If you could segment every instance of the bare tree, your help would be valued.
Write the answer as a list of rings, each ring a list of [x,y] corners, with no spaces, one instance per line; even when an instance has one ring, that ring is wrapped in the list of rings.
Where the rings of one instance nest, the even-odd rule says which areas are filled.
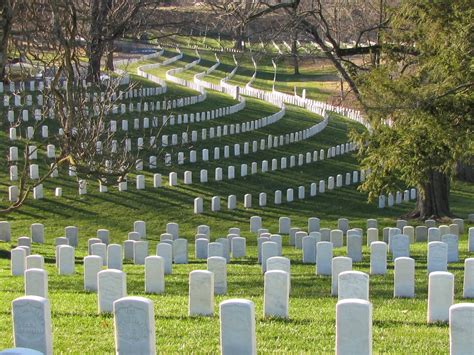
[[[138,31],[145,26],[148,17],[158,5],[158,1],[154,0],[85,0],[83,6],[84,11],[89,10],[89,25],[88,30],[83,34],[88,43],[87,49],[89,61],[88,72],[88,80],[95,81],[99,80],[100,72],[101,60],[104,54],[108,54],[107,67],[113,71],[113,61],[114,41],[120,37],[132,31]]]
[[[129,137],[109,129],[109,116],[114,106],[124,99],[123,92],[134,88],[121,86],[121,77],[95,82],[87,82],[87,73],[85,65],[82,60],[83,50],[78,40],[80,28],[79,12],[75,3],[67,0],[39,0],[28,4],[32,22],[24,21],[25,30],[33,25],[36,30],[34,36],[25,36],[19,48],[35,67],[41,68],[45,74],[51,76],[45,81],[48,83],[40,93],[43,98],[40,117],[29,129],[19,118],[10,126],[20,133],[16,149],[23,149],[17,160],[9,162],[17,167],[19,187],[10,205],[2,209],[0,213],[8,213],[21,207],[33,189],[57,173],[58,169],[65,167],[72,169],[78,181],[83,179],[98,180],[101,184],[110,185],[121,181],[135,168],[137,161],[143,161],[145,154],[159,155],[160,151],[147,137],[158,137],[161,133],[161,128],[151,129],[144,133],[144,146],[131,149]],[[47,139],[35,140],[41,128],[52,119],[54,131],[50,130]],[[41,166],[41,173],[38,178],[30,176],[30,167],[33,163]],[[54,145],[55,155],[48,158],[36,152],[46,151],[48,145]],[[21,91],[14,95],[25,95]]]
[[[284,34],[289,32],[293,34],[298,33],[304,34],[306,38],[317,46],[331,61],[358,100],[363,104],[357,82],[357,74],[368,70],[380,63],[380,30],[386,28],[389,18],[386,11],[386,0],[358,0],[354,1],[340,0],[323,1],[319,0],[292,0],[282,1],[262,0],[249,2],[245,1],[226,1],[208,0],[209,4],[214,11],[221,14],[221,18],[236,19],[243,25],[268,16],[278,16],[280,29],[277,33]]]
[[[290,5],[287,1],[281,1],[277,2],[273,1],[246,1],[224,0],[207,0],[207,3],[215,13],[219,15],[221,22],[227,25],[227,28],[232,29],[234,33],[236,41],[235,46],[236,49],[245,49],[245,40],[248,35],[247,32],[248,25],[253,21],[263,16],[287,7]]]
[[[6,65],[8,60],[9,48],[9,44],[11,40],[11,34],[13,29],[13,25],[17,4],[17,0],[3,0],[1,6],[1,12],[2,10],[0,21],[1,19],[0,36],[0,81],[4,80],[6,76]]]

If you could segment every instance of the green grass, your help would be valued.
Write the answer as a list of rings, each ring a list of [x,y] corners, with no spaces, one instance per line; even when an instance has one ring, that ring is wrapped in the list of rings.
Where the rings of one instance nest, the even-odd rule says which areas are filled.
[[[77,196],[77,182],[62,169],[59,177],[45,182],[45,198],[39,201],[29,198],[25,206],[4,218],[11,222],[13,242],[0,244],[0,348],[12,347],[11,301],[23,294],[23,278],[10,276],[9,254],[19,236],[29,235],[29,226],[37,221],[45,225],[46,245],[33,245],[33,253],[44,254],[49,277],[49,296],[52,310],[54,349],[56,353],[114,353],[113,318],[97,314],[97,295],[82,291],[82,259],[87,253],[87,239],[95,236],[98,228],[110,229],[112,243],[122,243],[132,229],[134,220],[146,220],[150,254],[154,254],[155,247],[168,222],[179,222],[181,237],[188,238],[190,263],[186,265],[173,265],[173,274],[166,276],[166,292],[160,296],[144,294],[144,267],[126,263],[128,294],[146,296],[154,301],[158,350],[164,353],[206,352],[215,353],[219,351],[219,331],[218,304],[223,300],[237,297],[250,299],[256,303],[257,344],[258,352],[333,353],[335,341],[335,298],[330,297],[330,277],[315,276],[315,266],[301,264],[301,251],[287,246],[286,235],[283,255],[290,258],[292,263],[292,278],[289,320],[267,319],[263,317],[263,278],[256,257],[256,236],[249,232],[249,218],[254,215],[262,216],[264,227],[277,233],[279,216],[291,216],[292,225],[305,229],[308,217],[320,217],[322,227],[335,228],[339,217],[349,218],[351,227],[366,228],[366,218],[378,218],[380,228],[394,225],[396,219],[413,208],[413,202],[381,210],[375,204],[366,202],[367,196],[351,186],[288,204],[273,205],[273,191],[304,185],[309,195],[309,184],[336,174],[357,170],[357,160],[350,154],[302,166],[241,178],[239,165],[262,161],[324,149],[347,141],[349,129],[362,129],[360,125],[336,115],[331,115],[328,127],[321,133],[303,142],[222,160],[210,161],[169,167],[163,166],[161,158],[157,171],[145,170],[146,190],[137,191],[134,187],[136,174],[130,174],[129,192],[119,192],[113,186],[109,193],[99,194],[97,183],[90,180],[87,195]],[[370,299],[373,304],[373,345],[375,353],[447,353],[449,348],[448,326],[442,325],[426,325],[427,296],[426,243],[415,243],[410,254],[416,259],[416,297],[412,299],[393,299],[393,263],[389,261],[389,272],[384,276],[370,277]],[[239,227],[247,240],[247,258],[232,260],[228,267],[228,294],[215,298],[215,315],[211,317],[187,317],[188,275],[190,271],[207,268],[205,262],[194,258],[194,237],[197,225],[210,225],[212,239],[225,236],[229,227]],[[167,148],[175,160],[179,150],[221,147],[237,143],[259,140],[269,134],[277,135],[301,130],[319,122],[322,118],[299,108],[288,106],[286,114],[280,121],[257,131],[196,142],[192,147]],[[75,224],[79,229],[79,245],[76,251],[76,274],[72,276],[58,276],[54,264],[54,238],[64,235],[64,227]],[[226,124],[246,122],[277,112],[276,107],[248,97],[246,108],[240,112],[224,118],[199,123],[189,127],[182,125],[165,128],[168,134]],[[451,204],[453,213],[464,218],[474,211],[474,185],[455,181],[452,187]],[[206,102],[171,111],[175,114],[206,111],[210,109],[235,104],[234,100],[221,93],[209,92]],[[236,180],[203,184],[197,183],[200,169],[207,169],[212,182],[215,167],[222,167],[226,177],[228,165],[236,166]],[[455,274],[455,302],[462,302],[463,265],[461,261],[449,265],[449,271]],[[271,62],[266,58],[254,86],[268,89],[272,78]],[[5,206],[9,182],[7,163],[3,160],[0,167],[0,206]],[[233,68],[231,54],[221,54],[223,64],[209,77],[216,82]],[[196,94],[191,90],[170,84],[167,94],[146,101],[168,99]],[[200,66],[182,74],[186,79],[216,62],[210,52],[205,52]],[[194,59],[192,51],[186,51],[185,59],[169,66],[150,71],[162,77],[169,68],[183,66]],[[254,71],[247,57],[235,81],[244,84]],[[292,92],[293,83],[305,84],[282,67],[282,85]],[[306,74],[316,88],[331,71],[316,70]],[[4,157],[10,144],[4,119],[0,135],[0,150]],[[205,197],[205,214],[193,215],[193,199],[198,196]],[[364,245],[362,262],[354,264],[354,270],[369,271],[369,250]],[[210,198],[215,195],[221,196],[222,212],[210,213]],[[229,194],[238,195],[238,209],[227,211],[225,197]],[[167,185],[167,173],[177,171],[181,184],[172,188]],[[152,189],[152,175],[157,172],[163,173],[164,187]],[[260,192],[269,192],[267,208],[257,208],[257,199]],[[465,233],[460,239],[460,260],[467,258],[467,237]],[[194,185],[183,185],[181,179],[185,170],[193,171]],[[150,112],[114,116],[110,119],[152,117]],[[253,194],[253,208],[244,209],[242,202],[245,193]],[[63,187],[63,198],[54,197],[54,187]],[[131,130],[130,135],[135,142],[142,132]],[[345,248],[338,248],[333,255],[345,255]],[[133,76],[142,85],[152,85],[141,78]],[[133,73],[140,63],[127,68]],[[48,122],[52,131],[55,122]]]

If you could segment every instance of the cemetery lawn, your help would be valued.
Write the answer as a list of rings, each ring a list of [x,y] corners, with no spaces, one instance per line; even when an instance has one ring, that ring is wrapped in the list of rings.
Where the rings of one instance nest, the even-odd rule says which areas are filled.
[[[87,255],[87,239],[95,237],[98,228],[109,229],[111,243],[123,243],[136,220],[145,220],[150,254],[154,254],[156,245],[168,222],[179,222],[180,236],[188,239],[189,265],[173,265],[173,274],[165,277],[166,289],[163,295],[144,295],[144,266],[124,264],[127,280],[128,294],[148,297],[154,302],[157,348],[162,353],[217,353],[219,349],[218,303],[231,298],[247,298],[256,303],[257,348],[259,352],[292,352],[333,353],[335,345],[335,307],[337,299],[330,296],[331,277],[315,276],[315,265],[302,265],[300,251],[288,246],[288,236],[284,236],[283,255],[292,260],[289,320],[263,319],[263,276],[257,263],[256,235],[249,232],[249,217],[256,215],[262,216],[264,227],[274,233],[278,233],[278,217],[291,216],[293,226],[306,229],[308,217],[320,217],[322,227],[336,228],[338,218],[349,218],[351,228],[366,228],[367,218],[377,218],[381,235],[382,227],[395,226],[395,220],[413,209],[413,202],[396,205],[392,208],[378,209],[376,203],[366,203],[367,196],[353,184],[309,198],[309,184],[358,169],[357,161],[352,154],[276,171],[240,177],[240,164],[256,162],[267,161],[327,148],[347,142],[349,129],[362,129],[359,124],[331,113],[328,126],[324,131],[305,141],[223,160],[159,167],[158,171],[145,170],[146,190],[135,190],[135,174],[130,174],[128,191],[120,192],[113,186],[108,193],[99,194],[97,181],[88,181],[88,195],[77,196],[77,180],[68,176],[65,168],[60,170],[59,177],[45,182],[44,200],[29,199],[27,205],[4,218],[12,224],[12,243],[0,243],[0,349],[13,346],[11,312],[11,301],[23,295],[23,278],[10,276],[10,250],[15,247],[17,238],[30,235],[29,228],[32,223],[44,223],[46,244],[32,246],[32,253],[44,255],[49,278],[49,298],[51,303],[54,353],[111,353],[115,352],[113,316],[97,315],[97,295],[83,291],[83,257]],[[449,352],[449,337],[447,325],[426,325],[427,298],[426,243],[417,243],[411,246],[411,255],[416,261],[416,297],[412,299],[393,299],[393,262],[389,262],[387,276],[370,276],[370,300],[373,304],[373,348],[375,353],[411,354],[420,353],[440,354]],[[247,238],[247,257],[238,260],[232,259],[228,267],[228,293],[215,298],[215,315],[211,317],[188,317],[188,275],[191,270],[206,269],[206,261],[194,259],[194,237],[197,225],[210,225],[212,240],[226,236],[229,227],[240,227],[242,236]],[[285,116],[279,121],[260,130],[196,142],[193,149],[220,147],[222,156],[223,146],[263,139],[269,134],[277,135],[304,129],[322,120],[319,116],[288,104]],[[79,245],[75,252],[76,272],[74,276],[57,276],[53,244],[56,237],[64,236],[64,227],[71,225],[79,227]],[[278,107],[247,97],[246,108],[232,116],[197,124],[198,128],[246,122],[278,112]],[[455,181],[452,186],[451,203],[452,212],[461,219],[474,212],[474,185]],[[323,68],[307,73],[309,87],[302,82],[298,86],[310,88],[309,95],[327,97],[333,88],[325,89],[326,82],[332,82],[332,72]],[[210,91],[205,102],[175,110],[174,114],[206,111],[235,104],[235,100],[220,93]],[[306,199],[278,205],[273,204],[274,190],[296,189],[301,185],[306,187]],[[272,70],[270,57],[259,61],[259,74],[254,86],[271,90]],[[466,302],[462,298],[463,264],[452,263],[447,270],[455,274],[455,303]],[[234,68],[231,54],[221,54],[222,64],[209,78],[216,83]],[[0,206],[5,206],[9,182],[8,169],[5,163],[0,170]],[[167,93],[158,100],[195,95],[194,91],[170,83]],[[170,66],[151,70],[151,74],[163,76],[171,67],[181,67],[195,59],[194,51],[186,51],[183,60]],[[236,166],[236,179],[213,182],[214,169],[221,166],[226,177],[228,165]],[[243,67],[233,80],[245,84],[253,73],[250,58],[242,58]],[[201,67],[182,75],[187,79],[215,64],[215,58],[206,52]],[[295,79],[282,67],[283,79],[277,88],[291,93]],[[364,261],[353,265],[354,270],[369,272],[369,249],[363,246]],[[193,199],[203,196],[205,212],[200,215],[193,214]],[[460,237],[459,260],[467,259],[467,232]],[[211,196],[221,196],[222,212],[210,213]],[[0,152],[7,152],[10,144],[5,128],[0,133]],[[226,197],[231,194],[237,195],[238,208],[229,212],[226,207]],[[166,181],[170,171],[178,172],[179,185],[170,189]],[[157,171],[163,176],[163,187],[154,190],[151,179]],[[259,208],[257,199],[260,192],[268,192],[268,207]],[[243,209],[243,196],[248,193],[253,195],[253,208]],[[182,179],[185,170],[193,171],[193,185],[184,185]],[[209,183],[198,183],[200,169],[208,169]],[[186,124],[167,129],[169,134],[187,130]],[[63,198],[54,198],[54,187],[63,188]],[[346,255],[345,248],[334,249],[334,256]],[[140,131],[129,131],[134,143],[140,135]],[[179,149],[167,149],[175,161]],[[127,68],[133,73],[142,62]],[[142,78],[131,76],[135,80],[149,86]],[[165,57],[175,56],[174,51],[165,51]],[[135,114],[127,114],[122,117],[133,119]],[[421,224],[411,220],[410,225]]]
[[[45,223],[46,245],[33,245],[33,253],[44,255],[49,276],[49,296],[52,308],[53,335],[55,352],[90,353],[110,353],[114,352],[113,317],[97,314],[97,295],[82,291],[83,276],[82,259],[87,253],[86,241],[99,228],[110,228],[112,242],[121,243],[132,228],[133,221],[140,219],[146,221],[151,254],[168,221],[179,222],[181,234],[190,241],[189,247],[190,265],[173,265],[173,275],[166,275],[166,292],[161,295],[144,295],[144,266],[126,264],[128,294],[146,296],[154,301],[158,350],[165,352],[219,352],[219,330],[218,305],[220,301],[232,298],[248,298],[255,302],[257,322],[257,345],[259,352],[333,352],[335,341],[335,310],[336,298],[330,296],[330,277],[316,276],[314,266],[301,264],[301,251],[285,245],[283,255],[291,259],[292,269],[289,320],[263,319],[263,278],[256,260],[256,236],[248,232],[248,217],[258,214],[263,217],[264,226],[277,232],[277,216],[291,216],[293,225],[305,228],[307,217],[316,216],[321,217],[322,227],[335,227],[339,216],[350,218],[351,226],[365,228],[365,218],[378,217],[380,227],[394,225],[396,217],[410,208],[405,206],[380,211],[371,205],[367,205],[352,186],[335,192],[276,208],[246,211],[242,209],[198,216],[193,215],[189,204],[183,205],[169,191],[167,199],[153,204],[143,195],[134,198],[135,192],[126,192],[129,202],[117,197],[117,191],[106,196],[89,195],[76,201],[66,197],[54,210],[52,198],[47,198],[46,204],[34,203],[11,216],[13,240],[22,235],[29,235],[29,225],[34,222]],[[444,325],[426,325],[427,296],[426,243],[416,243],[410,250],[416,261],[416,299],[393,299],[393,263],[389,261],[389,271],[386,276],[370,276],[370,299],[373,304],[373,352],[406,353],[446,353],[449,348],[448,326]],[[215,297],[215,317],[187,317],[188,272],[207,268],[204,261],[194,259],[194,232],[199,223],[211,226],[212,239],[226,235],[228,227],[239,226],[248,243],[247,258],[232,260],[228,267],[228,294]],[[0,348],[12,347],[11,301],[23,295],[23,278],[10,276],[9,252],[15,243],[0,243]],[[54,264],[53,238],[63,235],[63,228],[68,225],[79,226],[80,245],[76,250],[76,274],[72,276],[58,276]],[[474,189],[472,185],[456,182],[452,196],[453,212],[465,217],[473,209]],[[449,271],[455,274],[455,303],[462,302],[463,263],[449,264]],[[364,262],[354,264],[354,269],[369,272],[369,249],[364,246]],[[467,237],[465,233],[460,239],[460,260],[467,258]],[[345,248],[335,249],[334,256],[345,255]]]

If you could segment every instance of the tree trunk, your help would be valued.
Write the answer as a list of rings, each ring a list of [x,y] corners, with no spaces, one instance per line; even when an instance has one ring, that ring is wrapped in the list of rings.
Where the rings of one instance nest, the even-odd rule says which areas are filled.
[[[237,29],[237,39],[235,45],[235,49],[240,50],[244,50],[245,48],[244,34],[245,32],[245,26],[244,24],[240,24]]]
[[[104,28],[107,16],[111,7],[111,0],[94,0],[91,2],[90,23],[90,43],[88,47],[88,53],[89,61],[87,79],[92,82],[98,82],[100,79],[100,72],[101,60],[105,51],[104,33],[105,29]]]
[[[101,49],[99,45],[95,46],[91,45],[89,53],[88,74],[88,80],[92,82],[98,82],[100,78],[100,71],[101,59],[103,55],[103,49]]]
[[[13,19],[13,9],[12,4],[10,0],[4,0],[3,2],[2,9],[0,43],[0,81],[4,81],[6,77],[6,65],[8,60],[8,56],[9,42],[11,31]]]
[[[294,75],[298,75],[300,74],[299,67],[298,49],[297,46],[297,32],[295,31],[292,41],[292,45],[291,49],[293,60],[294,71]]]
[[[114,48],[113,41],[110,41],[112,42],[108,44],[107,49],[106,66],[106,70],[110,71],[114,71],[114,61],[113,63],[114,55]]]
[[[425,183],[420,187],[421,191],[419,191],[417,198],[417,202],[415,210],[408,217],[423,219],[423,220],[430,219],[439,219],[445,217],[450,217],[451,215],[449,203],[449,195],[450,187],[449,178],[444,174],[437,172],[432,172]]]

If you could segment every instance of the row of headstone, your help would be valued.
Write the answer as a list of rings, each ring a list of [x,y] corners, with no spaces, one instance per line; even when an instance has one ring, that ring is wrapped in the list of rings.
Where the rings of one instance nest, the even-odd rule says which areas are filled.
[[[271,124],[275,123],[284,116],[285,110],[280,111],[267,117],[266,117],[238,124],[225,125],[201,129],[200,139],[204,141],[208,139],[218,138],[224,136],[250,132],[264,127]],[[189,141],[187,132],[181,132],[181,143],[185,145]],[[191,131],[191,142],[197,142],[199,138],[198,131]],[[179,144],[179,139],[178,141],[179,134],[172,134],[171,145]],[[162,135],[162,146],[165,147],[169,145],[168,140],[168,135]],[[173,121],[166,121],[167,124],[173,124],[174,118]]]
[[[308,152],[305,156],[299,153],[298,160],[298,166],[318,161],[318,152],[314,150],[313,154]],[[30,179],[39,179],[39,166],[36,164],[30,164]],[[18,147],[10,147],[9,160],[13,162],[18,161]],[[38,148],[35,146],[29,146],[29,160],[37,160]],[[15,182],[18,178],[18,169],[14,164],[10,168],[10,180]],[[50,143],[47,147],[47,157],[51,159],[55,159],[55,146]],[[269,171],[269,165],[267,160],[261,161],[261,172],[265,172]],[[229,166],[228,171],[228,178],[231,179],[235,178],[235,166]],[[215,177],[216,182],[222,180],[222,168],[216,168]],[[151,169],[156,168],[157,161],[156,156],[150,156],[150,161],[149,166]],[[278,159],[273,159],[271,163],[271,171],[278,170]],[[248,172],[248,166],[242,163],[241,170],[241,176],[246,176]],[[207,182],[207,170],[201,170],[201,182]],[[281,158],[280,170],[287,168],[287,158]],[[185,158],[183,153],[178,153],[178,164],[184,164]],[[296,160],[295,156],[291,156],[289,162],[289,168],[296,166]],[[257,173],[257,162],[251,163],[251,174]],[[358,182],[359,178],[358,172],[353,172],[352,179],[353,182]],[[139,160],[136,165],[138,171],[143,170],[143,161]],[[203,151],[203,161],[209,160],[208,152],[205,148]],[[171,164],[171,158],[170,154],[165,154],[165,164]],[[170,181],[177,180],[177,174],[171,171],[170,176]],[[319,160],[324,160],[324,150],[319,151]],[[195,151],[191,151],[192,162],[196,161]],[[342,177],[338,175],[338,186],[342,186]],[[333,187],[333,178],[328,180],[328,186]],[[346,184],[350,183],[351,177],[346,174]],[[139,146],[143,148],[143,139],[139,138]],[[220,159],[220,152],[215,152],[215,157]],[[53,172],[54,177],[58,177],[58,169]],[[363,181],[365,174],[361,173],[360,181]],[[193,173],[188,171],[184,175],[189,175]],[[98,151],[102,149],[98,142]],[[185,179],[189,185],[191,179]],[[237,143],[235,148],[240,147]],[[244,144],[244,153],[246,152]],[[125,140],[130,142],[130,139]],[[345,144],[350,146],[350,143]],[[175,185],[172,182],[171,186]],[[70,175],[72,176],[70,168]]]
[[[278,165],[278,160],[280,163],[280,169],[285,169],[288,165],[291,167],[299,165],[307,164],[328,158],[351,152],[356,148],[355,143],[349,142],[328,149],[327,154],[324,150],[309,152],[296,156],[276,158],[271,161],[272,170],[276,170]],[[233,156],[245,155],[267,149],[270,149],[297,142],[310,137],[302,137],[299,132],[277,136],[267,135],[266,139],[262,138],[259,145],[259,141],[253,141],[251,146],[248,141],[242,144],[236,143],[233,148]],[[223,147],[223,155],[220,147],[214,147],[213,149],[207,148],[202,149],[200,155],[201,161],[210,161],[210,150],[214,153],[213,160],[219,160],[231,157],[230,147],[227,145]],[[189,150],[189,157],[185,156],[185,152],[178,152],[176,160],[178,166],[187,162],[195,164],[198,160],[198,155],[196,150]],[[167,135],[162,136],[162,140],[161,145],[165,147],[171,145],[178,145],[178,134],[173,134],[170,141]],[[198,131],[192,131],[190,138],[187,131],[182,133],[182,142],[186,143],[198,141]],[[235,126],[235,132],[230,125],[230,132],[226,130],[227,125],[221,131],[220,135],[239,133],[238,125]],[[164,159],[166,165],[173,165],[173,159],[171,153],[166,153]],[[203,129],[200,137],[204,140],[208,138],[207,129]],[[209,137],[219,136],[219,130],[215,131],[211,128]],[[268,170],[269,161],[262,161],[262,170]],[[141,143],[144,138],[139,139]],[[157,140],[153,140],[154,145]],[[265,164],[268,167],[264,168]]]
[[[416,200],[417,192],[415,188],[412,188],[408,190],[404,190],[403,192],[397,191],[394,197],[393,193],[389,193],[387,197],[384,195],[380,195],[378,199],[378,208],[392,207],[396,204],[400,204],[404,202],[408,202],[412,200]]]
[[[26,256],[31,245],[24,236],[23,240],[19,240],[19,246],[11,251],[11,269],[12,275],[25,275],[25,294],[47,297],[47,274],[44,270],[44,258],[40,255],[34,255]],[[107,265],[109,269],[122,270],[122,247],[117,244],[109,244],[106,250],[105,244],[96,237],[97,241],[89,240],[89,251],[90,255],[84,258],[84,289],[91,291],[97,291],[97,276],[103,266]],[[243,239],[236,234],[230,234],[227,239],[219,240],[208,244],[208,249],[205,257],[208,261],[208,270],[213,271],[217,276],[216,294],[222,294],[226,292],[226,264],[229,260],[229,244],[233,247],[232,253],[239,252],[236,241]],[[267,233],[261,233],[258,239],[258,259],[262,266],[262,272],[265,273],[270,270],[280,270],[290,274],[290,260],[281,256],[282,239],[280,235],[271,235]],[[145,264],[145,292],[160,293],[164,291],[165,260],[166,256],[147,256],[147,249],[142,250],[143,262],[138,261],[136,248],[134,256],[135,264]],[[394,286],[394,297],[415,297],[415,261],[408,257],[397,257],[395,261]],[[315,259],[319,274],[320,269],[328,269],[332,278],[331,295],[338,295],[339,273],[352,270],[352,262],[357,261],[350,257],[338,257],[332,258],[332,248],[324,249],[321,242],[316,244],[315,255],[321,247],[321,253],[327,253]],[[371,259],[370,268],[371,274],[385,274],[387,269],[386,264],[387,245],[382,242],[374,242],[371,246]],[[58,258],[57,263],[59,274],[66,275],[74,273],[74,251],[71,246],[58,246]],[[474,298],[474,258],[465,259],[464,288],[463,297],[468,298]],[[428,272],[446,272],[446,267],[439,269],[433,268],[433,264],[440,264],[438,256],[434,256],[430,246],[428,258]],[[196,239],[196,245],[201,241],[209,242],[205,234],[197,234]],[[197,246],[196,253],[201,252]],[[443,263],[446,266],[446,256]],[[327,265],[329,260],[332,265]],[[230,238],[231,244],[227,243]],[[146,247],[148,242],[143,243]]]
[[[245,100],[237,104],[230,106],[222,107],[205,112],[189,113],[179,114],[175,117],[174,115],[164,116],[163,115],[161,125],[157,116],[151,118],[145,117],[141,120],[137,117],[133,121],[133,130],[144,129],[148,129],[151,127],[155,128],[163,126],[172,126],[176,125],[187,124],[220,118],[233,114],[245,108]],[[122,119],[120,127],[122,131],[129,131],[130,122],[128,119]],[[112,119],[109,123],[109,130],[112,132],[117,132],[118,128],[117,121]],[[224,129],[225,132],[228,129]]]
[[[397,220],[396,224],[397,228],[387,227],[383,228],[383,241],[389,243],[390,236],[399,235],[399,234],[408,235],[410,244],[416,241],[441,241],[441,238],[446,235],[453,235],[458,236],[464,232],[464,221],[461,219],[453,219],[451,225],[442,225],[438,227],[416,226],[415,228],[407,225],[407,221],[403,220]],[[321,232],[321,241],[331,241],[331,228],[320,228],[321,220],[316,217],[309,217],[307,224],[307,233],[316,232]],[[291,235],[289,241],[290,245],[294,245],[294,234],[302,229],[292,225],[291,218],[282,216],[278,221],[278,233]],[[376,219],[367,219],[367,244],[369,247],[371,242],[379,240],[379,236],[378,223]],[[30,227],[30,234],[31,242],[36,243],[44,243],[44,225],[40,223],[33,223]],[[363,235],[363,229],[359,228],[351,228],[350,221],[346,218],[339,218],[337,224],[337,230],[343,231],[342,234],[347,236],[349,231]],[[11,238],[11,226],[9,221],[0,221],[0,241],[10,242]],[[70,241],[72,246],[77,246],[78,227],[69,226],[65,228],[65,237]],[[250,231],[256,234],[262,227],[262,222],[261,217],[257,216],[250,217]],[[179,224],[171,222],[166,225],[166,233],[172,233],[175,240],[178,238]],[[139,231],[142,237],[146,238],[146,225],[144,221],[136,221],[134,224],[134,231]],[[101,239],[105,244],[109,244],[109,231],[104,229],[97,230],[97,238]],[[474,232],[474,227],[470,227],[468,231],[468,252],[473,252]],[[209,235],[210,231],[209,226],[202,225],[198,227],[197,233]],[[158,175],[156,180],[161,180],[161,174],[154,174]],[[237,227],[230,230],[237,230],[240,237],[240,232]],[[157,181],[159,187],[162,181]]]
[[[112,109],[106,108],[106,113],[107,115],[111,113],[116,114],[118,113],[118,107],[117,102],[130,99],[139,98],[143,98],[160,95],[164,93],[162,87],[146,87],[148,88],[131,89],[127,91],[120,91],[110,94],[110,101],[113,102]],[[129,107],[129,112],[141,112],[143,103],[143,111],[148,111],[150,106],[151,111],[155,110],[155,102],[139,102],[134,105],[131,101]],[[14,97],[14,107],[27,106],[33,106],[33,96],[29,94],[24,96],[24,103],[21,95],[15,94]],[[94,103],[106,101],[105,94],[101,93],[100,98],[97,92],[92,93],[94,94],[86,93],[85,97],[86,104],[90,102]],[[27,109],[23,109],[18,116],[21,121],[28,121],[28,117],[31,112]],[[38,120],[43,120],[44,114],[40,108],[34,109],[34,118]],[[12,123],[15,121],[15,111],[12,107],[7,113],[8,121]],[[43,107],[44,102],[44,98],[43,94],[36,95],[37,106]],[[4,107],[10,107],[10,96],[4,95],[3,97]],[[125,104],[120,104],[121,109],[119,113],[123,114],[127,113]],[[156,110],[160,110],[160,102],[157,101],[156,106]],[[51,119],[52,110],[46,109]],[[164,104],[166,108],[166,101],[164,101]]]
[[[215,242],[211,242],[209,236],[202,234],[196,234],[195,245],[195,255],[196,259],[206,259],[214,256],[223,257],[228,262],[230,261],[230,257],[237,258],[241,258],[246,256],[246,239],[236,234],[228,234],[226,238],[218,238]]]
[[[289,187],[286,191],[286,202],[290,203],[296,200],[295,199],[301,200],[306,198],[308,194],[304,186],[299,186],[297,189],[296,199],[295,197],[295,190]],[[311,183],[309,187],[309,196],[312,197],[316,196],[319,189],[319,194],[322,194],[326,192],[326,184],[324,180],[320,180],[319,187],[317,183]],[[200,214],[204,212],[204,201],[202,197],[196,197],[194,200],[194,214]],[[217,212],[221,210],[221,199],[218,195],[211,198],[211,212]],[[237,208],[237,199],[236,195],[229,195],[227,198],[227,209],[232,210]],[[263,207],[267,206],[268,194],[262,191],[258,196],[258,207]],[[273,195],[273,200],[275,205],[279,205],[283,203],[282,192],[281,190],[276,190]],[[255,207],[252,202],[252,194],[244,194],[244,208],[250,208]],[[351,184],[350,176],[355,176],[352,183],[356,183],[353,181],[359,181],[359,172],[355,170],[352,174],[348,173],[349,178],[346,181]],[[170,186],[175,186],[177,183],[177,176],[172,173],[170,175]],[[328,186],[331,186],[334,190],[334,177],[328,177]],[[185,183],[192,183],[192,175],[188,174],[188,176],[185,175]],[[362,171],[360,172],[361,182],[365,180],[366,172]]]
[[[154,354],[157,350],[154,309],[153,302],[147,298],[122,296],[112,302],[114,320],[116,353],[121,354]],[[51,311],[49,302],[46,298],[35,296],[23,296],[12,301],[13,337],[15,347],[32,349],[47,355],[53,354]],[[372,354],[372,305],[368,300],[348,298],[337,301],[336,307],[336,334],[335,341],[337,354]],[[244,299],[229,299],[219,304],[220,323],[220,346],[222,354],[257,354],[255,311],[254,303]],[[474,312],[474,304],[470,303],[450,304],[446,311],[445,300],[438,299],[439,304],[431,304],[433,320],[439,318],[446,322],[449,318],[450,350],[451,354],[469,354],[474,346],[474,339],[471,335]],[[265,294],[266,302],[264,308],[267,315],[281,316],[282,307],[280,295],[269,294]],[[212,273],[198,270],[198,274],[193,274],[193,282],[189,292],[197,295],[212,298],[212,293],[204,295],[201,289],[195,289],[196,282],[212,280]],[[266,287],[283,288],[274,282],[287,279],[286,272],[273,271],[266,274]],[[208,314],[205,305],[190,301],[190,311]],[[444,280],[438,279],[435,287],[439,287]]]
[[[124,91],[120,90],[110,93],[108,97],[105,97],[105,93],[92,92],[92,94],[88,92],[85,93],[85,103],[91,103],[104,102],[108,100],[115,103],[112,107],[113,113],[117,113],[118,109],[118,105],[116,103],[125,100],[141,99],[164,94],[166,91],[166,87],[143,87],[139,88],[130,88]],[[21,95],[15,94],[15,106],[22,106]],[[25,101],[27,105],[31,105],[32,99],[31,95],[25,95]],[[5,103],[9,102],[10,97],[6,95],[4,97],[4,105],[8,107]],[[136,111],[141,111],[142,102],[139,102],[136,107]],[[42,98],[42,94],[37,95],[38,100]],[[167,106],[166,101],[162,109],[166,109]],[[42,101],[37,103],[39,106],[43,106]],[[134,111],[133,106],[130,106],[130,112]],[[126,113],[122,107],[121,114]],[[150,106],[153,105],[153,111],[154,109],[154,103],[150,102]],[[85,86],[90,86],[91,83],[86,83]],[[156,109],[159,110],[159,104]],[[62,84],[66,85],[66,81]],[[148,102],[144,104],[148,106]]]

